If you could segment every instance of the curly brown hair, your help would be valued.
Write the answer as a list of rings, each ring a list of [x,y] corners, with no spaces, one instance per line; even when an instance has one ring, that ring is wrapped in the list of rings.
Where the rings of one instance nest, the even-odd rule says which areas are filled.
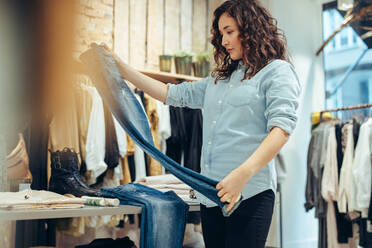
[[[260,4],[258,0],[227,0],[214,11],[214,17],[211,30],[212,36],[211,42],[214,48],[214,59],[216,63],[216,67],[211,74],[216,77],[215,84],[219,80],[229,78],[233,71],[237,68],[239,61],[231,59],[230,55],[222,45],[222,36],[219,31],[218,22],[222,14],[226,13],[236,20],[239,31],[239,37],[241,41],[243,51],[242,56],[243,63],[247,66],[243,80],[252,78],[257,73],[266,65],[271,61],[275,59],[281,59],[290,62],[286,50],[286,39],[283,33],[277,26],[277,22],[265,8]]]

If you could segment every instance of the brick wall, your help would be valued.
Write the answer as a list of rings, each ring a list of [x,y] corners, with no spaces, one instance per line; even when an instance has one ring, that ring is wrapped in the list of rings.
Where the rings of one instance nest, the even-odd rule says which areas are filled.
[[[79,2],[75,40],[75,45],[74,52],[77,57],[90,46],[88,45],[93,42],[99,43],[104,42],[112,49],[113,43],[113,39],[114,11],[113,4],[114,0],[80,0]]]

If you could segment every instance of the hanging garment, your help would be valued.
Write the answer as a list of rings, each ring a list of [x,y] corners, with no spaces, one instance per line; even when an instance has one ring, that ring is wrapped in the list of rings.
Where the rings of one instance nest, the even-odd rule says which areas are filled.
[[[77,104],[78,125],[79,137],[80,155],[83,163],[83,160],[85,164],[86,153],[86,149],[85,147],[86,143],[89,124],[90,116],[92,108],[92,97],[91,95],[85,87],[80,87],[76,89],[75,98],[75,100]]]
[[[17,145],[6,157],[7,173],[8,185],[9,185],[11,179],[21,179],[28,178],[32,179],[32,177],[31,173],[29,169],[29,160],[23,135],[20,133],[18,134],[19,140],[19,141]]]
[[[144,96],[145,100],[145,107],[147,115],[149,119],[151,132],[153,136],[154,143],[156,148],[160,149],[159,140],[159,136],[158,132],[159,128],[159,116],[157,112],[157,105],[156,100],[152,98],[145,94]],[[162,167],[160,163],[156,160],[153,158],[149,156],[147,156],[148,170],[148,175],[150,176],[154,176],[161,175],[162,173]]]
[[[181,180],[222,208],[224,215],[228,216],[240,205],[241,198],[229,212],[226,210],[227,204],[221,202],[218,196],[216,187],[218,181],[203,176],[189,169],[183,167],[159,151],[154,146],[147,118],[142,108],[120,74],[113,59],[107,53],[103,48],[93,44],[93,48],[81,55],[81,59],[87,66],[89,72],[109,107],[111,111],[126,131],[136,143],[150,155],[158,160],[164,167]]]
[[[182,153],[184,158],[183,163],[184,167],[191,169],[197,172],[200,172],[200,167],[202,144],[202,123],[203,123],[201,110],[198,109],[182,108],[170,106],[171,125],[172,135],[167,141],[167,150],[166,154],[171,158],[177,162],[181,164]]]
[[[125,130],[121,127],[119,123],[115,118],[116,117],[112,116],[113,117],[116,134],[117,138],[118,146],[120,157],[124,158],[127,152],[127,138]]]
[[[104,160],[105,156],[105,127],[104,112],[103,103],[101,98],[98,93],[96,88],[88,86],[83,86],[88,89],[92,97],[93,101],[89,124],[87,136],[86,150],[87,180],[87,184],[90,185],[96,183],[96,178],[106,171],[107,165]]]
[[[62,150],[66,147],[68,147],[80,154],[80,148],[79,127],[77,111],[78,107],[73,96],[61,108],[56,109],[52,120],[49,127],[49,149],[52,151]],[[51,174],[50,155],[48,152],[48,167],[47,165],[48,181]],[[81,158],[79,155],[79,167],[81,163]]]
[[[135,152],[134,153],[135,171],[135,180],[138,180],[142,178],[147,176],[146,169],[145,156],[144,152],[138,144],[135,144],[134,147]],[[143,112],[144,110],[145,112],[140,96],[137,94],[135,94],[135,96],[141,106]]]
[[[355,153],[352,170],[352,174],[351,201],[354,210],[359,210],[362,214],[362,218],[367,218],[371,194],[371,188],[372,184],[371,180],[372,176],[371,168],[372,166],[371,162],[372,148],[372,119],[368,119],[368,121],[362,124],[360,130],[359,138],[358,142],[356,146]]]
[[[339,185],[339,189],[337,203],[340,213],[347,213],[349,202],[351,198],[352,175],[353,162],[354,152],[353,126],[353,125],[348,123],[344,128],[346,128],[346,141],[345,152],[341,170]]]
[[[173,192],[169,192],[163,193],[157,190],[138,184],[132,183],[113,188],[102,188],[101,190],[104,196],[118,198],[122,204],[129,205],[133,205],[142,207],[142,214],[140,228],[140,244],[141,248],[174,247],[182,247],[187,217],[189,206],[183,201]]]
[[[96,178],[96,182],[91,186],[98,187],[102,184],[104,180],[108,180],[111,182],[106,182],[105,185],[112,185],[116,186],[120,185],[120,179],[117,178],[117,175],[122,174],[121,168],[117,168],[119,164],[119,159],[120,157],[116,132],[112,115],[108,108],[103,104],[104,111],[105,129],[105,156],[104,161],[108,168],[100,175]],[[108,172],[110,172],[110,176],[106,177]],[[119,176],[122,177],[122,175]]]
[[[159,125],[158,131],[159,141],[160,151],[164,153],[166,152],[166,140],[170,137],[171,133],[170,114],[169,110],[169,106],[164,104],[161,102],[156,100],[156,105],[157,111],[159,118],[159,122],[158,127]]]
[[[336,219],[338,236],[338,242],[341,243],[348,243],[348,239],[353,236],[352,225],[352,224],[347,218],[347,217],[345,213],[340,213],[338,207],[337,202],[334,203],[336,214]],[[336,137],[337,143],[337,158],[338,176],[339,180],[340,178],[341,168],[342,166],[344,154],[343,153],[343,148],[344,150],[342,143],[343,138],[342,135],[342,130],[345,124],[343,123],[337,123],[335,126]]]
[[[125,157],[127,150],[127,139],[125,131],[120,125],[113,115],[112,114],[113,121],[114,119],[114,124],[116,133],[118,146],[119,152],[119,166],[116,167],[114,171],[115,175],[114,176],[119,179],[119,185],[123,184],[121,183],[125,178],[125,174],[129,172],[126,171],[128,168],[124,166],[123,159]]]
[[[123,158],[120,158],[122,167],[123,179],[119,182],[122,184],[126,184],[132,182],[130,170],[129,169],[128,158],[127,156]]]
[[[31,189],[36,190],[46,190],[48,186],[48,150],[49,130],[50,119],[47,119],[42,113],[37,113],[32,116],[31,125],[30,124],[28,135],[25,136],[25,142],[27,145],[27,149],[29,157],[29,166],[33,179]],[[55,220],[47,219],[43,219],[39,220],[35,220],[17,221],[16,228],[16,242],[15,247],[26,247],[38,245],[51,246],[55,246],[56,242],[56,229]]]
[[[119,157],[120,157],[118,144],[116,132],[112,115],[108,108],[104,105],[104,109],[105,127],[105,158],[104,160],[108,167],[109,168],[116,168],[119,163]]]
[[[337,156],[337,144],[335,132],[335,128],[333,125],[330,129],[330,134],[328,140],[326,155],[326,160],[324,166],[321,188],[321,194],[323,198],[327,201],[327,214],[326,218],[327,222],[327,248],[336,248],[343,247],[347,248],[349,246],[346,244],[338,244],[337,231],[336,216],[334,202],[337,201],[338,191],[338,179]]]
[[[327,144],[329,133],[329,123],[321,123],[317,128],[313,130],[311,140],[309,145],[307,165],[307,179],[305,197],[306,199],[305,208],[307,212],[315,206],[315,216],[319,218],[320,217],[326,217],[326,203],[321,196],[321,184],[324,166],[326,156]]]
[[[327,204],[321,196],[321,185],[324,166],[326,155],[325,151],[328,143],[329,127],[329,123],[320,123],[313,131],[308,150],[307,167],[307,178],[305,196],[306,201],[305,206],[306,211],[308,211],[314,207],[315,207],[315,217],[319,219],[318,224],[319,225],[318,232],[318,247],[326,247],[327,243],[327,231],[326,222]]]

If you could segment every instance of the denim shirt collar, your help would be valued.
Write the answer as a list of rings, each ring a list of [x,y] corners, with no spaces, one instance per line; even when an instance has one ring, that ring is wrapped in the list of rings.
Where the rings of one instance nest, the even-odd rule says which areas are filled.
[[[242,59],[240,59],[238,65],[238,69],[246,69],[246,66],[244,64]]]

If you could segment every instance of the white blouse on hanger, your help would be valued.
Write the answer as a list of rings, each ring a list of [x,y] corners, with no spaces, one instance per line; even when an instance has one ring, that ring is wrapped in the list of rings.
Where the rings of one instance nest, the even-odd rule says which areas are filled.
[[[353,181],[352,188],[352,200],[351,204],[355,210],[361,211],[363,219],[364,218],[368,217],[368,210],[370,202],[371,192],[371,178],[372,176],[371,169],[372,139],[372,119],[368,119],[368,121],[362,124],[360,128],[359,136],[357,145],[355,150],[355,154],[352,171],[352,177]]]
[[[98,176],[99,176],[107,169],[107,165],[104,161],[105,155],[105,124],[103,104],[102,100],[96,88],[89,86],[82,85],[83,89],[88,90],[92,97],[92,107],[90,117],[86,143],[86,153],[87,179],[87,184],[89,185],[95,183]]]
[[[347,207],[350,203],[351,195],[351,189],[353,177],[352,174],[353,161],[354,153],[354,145],[353,128],[353,124],[346,124],[345,129],[346,127],[346,144],[343,161],[340,174],[339,189],[338,196],[338,200],[337,202],[340,213],[346,213],[348,209]]]
[[[136,181],[147,176],[146,171],[146,166],[145,161],[144,152],[136,143],[135,146],[134,158],[135,164],[135,179]],[[134,94],[142,107],[144,112],[146,113],[146,112],[143,106],[140,96],[136,94]],[[149,126],[151,125],[149,122]]]
[[[156,99],[156,108],[159,120],[158,125],[158,135],[159,141],[160,149],[164,154],[166,151],[166,141],[171,135],[171,130],[170,117],[169,106],[164,104]]]

